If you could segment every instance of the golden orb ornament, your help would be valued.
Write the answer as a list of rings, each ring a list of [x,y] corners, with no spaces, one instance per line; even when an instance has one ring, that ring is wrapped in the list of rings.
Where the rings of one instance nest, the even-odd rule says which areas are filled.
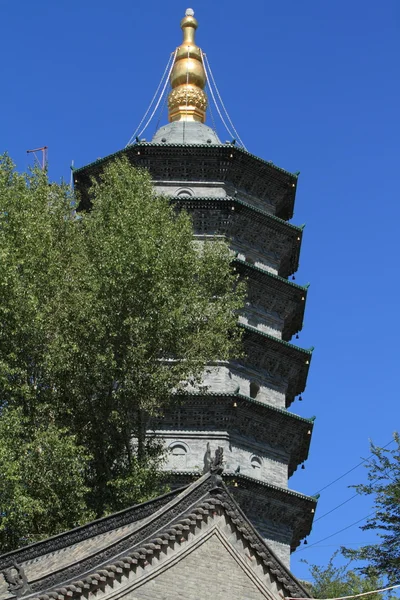
[[[170,77],[170,81],[172,89],[168,97],[169,121],[197,121],[205,123],[207,103],[207,96],[204,90],[206,82],[206,76],[203,64],[201,49],[195,43],[195,32],[199,24],[194,16],[194,11],[189,8],[180,24],[183,31],[183,41],[176,51],[174,65]]]

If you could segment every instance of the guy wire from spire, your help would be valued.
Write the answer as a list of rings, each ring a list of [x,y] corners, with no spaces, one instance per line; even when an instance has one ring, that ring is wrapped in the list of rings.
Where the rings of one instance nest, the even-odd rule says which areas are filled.
[[[164,112],[168,97],[168,92],[164,93],[164,97],[161,109],[160,108],[159,114],[154,132],[154,134],[158,131],[162,117]]]
[[[147,128],[153,117],[158,108],[162,98],[168,85],[170,76],[175,62],[175,58],[177,53],[177,50],[175,50],[174,57],[169,71],[166,79],[164,85],[163,89],[156,105],[152,113],[145,126],[138,135],[140,137],[144,132]]]
[[[155,93],[144,115],[136,129],[129,140],[125,147],[131,145],[137,135],[140,128],[147,116],[158,94],[167,72],[169,68],[169,70],[165,84],[163,90],[155,108],[150,118],[143,129],[139,134],[139,137],[143,133],[152,119],[160,103],[162,97],[165,91],[175,60],[177,49],[175,52],[171,53],[164,71]]]
[[[214,133],[217,135],[216,123],[215,122],[214,115],[212,110],[211,101],[208,106],[208,107],[210,111],[211,121],[212,121],[213,129]],[[207,86],[209,90],[209,85],[207,81]]]
[[[235,134],[237,139],[240,143],[245,150],[246,148],[238,133],[233,124],[232,120],[231,120],[218,89],[218,87],[215,81],[207,55],[204,55],[207,62],[207,67],[209,72],[218,97],[222,107],[231,126]]]
[[[205,54],[203,53],[201,49],[200,49],[203,65],[209,89],[211,93],[212,99],[222,122],[224,125],[231,138],[234,138],[234,136],[227,125],[220,111],[214,95],[213,90],[211,86],[211,82],[208,76],[208,69],[206,69],[205,61],[204,58]]]

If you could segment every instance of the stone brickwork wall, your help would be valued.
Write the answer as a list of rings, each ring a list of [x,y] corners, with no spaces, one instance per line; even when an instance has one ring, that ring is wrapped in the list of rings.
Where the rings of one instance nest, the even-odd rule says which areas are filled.
[[[288,456],[277,448],[272,448],[266,443],[258,443],[236,436],[231,435],[227,432],[209,431],[200,432],[162,431],[158,434],[163,437],[168,450],[167,461],[164,466],[164,470],[203,472],[204,462],[207,442],[209,440],[212,456],[219,445],[224,448],[225,471],[234,473],[239,468],[241,474],[287,489],[288,469]]]
[[[272,448],[267,444],[256,443],[222,431],[187,432],[177,431],[162,431],[158,434],[164,438],[168,453],[164,469],[168,471],[193,471],[202,473],[204,466],[204,457],[209,440],[212,455],[220,445],[224,450],[225,471],[234,472],[239,468],[241,474],[285,488],[287,487],[288,469],[287,463],[288,459],[287,455],[276,448]]]
[[[227,196],[227,192],[223,183],[215,182],[172,182],[154,182],[154,185],[158,193],[168,196],[175,197],[180,196],[184,197],[189,196],[193,196],[215,198],[223,198]]]
[[[208,367],[207,371],[204,376],[203,383],[204,387],[210,392],[221,393],[235,393],[239,392],[244,395],[251,397],[251,392],[250,387],[252,382],[256,383],[259,387],[256,397],[257,400],[281,408],[285,408],[285,399],[286,383],[282,380],[280,388],[268,381],[266,374],[251,369],[242,365],[232,364],[228,366],[222,366]]]
[[[231,600],[236,599],[261,600],[267,597],[231,555],[216,536],[212,536],[208,541],[181,560],[156,577],[147,582],[130,595],[126,596],[126,600],[152,600],[156,599],[165,600],[198,600],[202,599],[213,600]]]
[[[282,339],[282,333],[283,325],[282,320],[275,316],[264,312],[256,311],[250,307],[246,306],[243,312],[239,317],[239,322],[250,326],[255,327],[261,331],[280,339]]]

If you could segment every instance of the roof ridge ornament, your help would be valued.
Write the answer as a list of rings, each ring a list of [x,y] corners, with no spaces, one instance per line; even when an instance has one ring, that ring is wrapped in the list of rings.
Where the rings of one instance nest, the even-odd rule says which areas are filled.
[[[223,447],[218,446],[212,459],[211,455],[210,442],[207,442],[207,447],[204,459],[204,473],[209,472],[211,476],[212,489],[220,489],[222,484],[222,475],[224,471],[223,458]]]
[[[199,22],[195,19],[193,9],[187,8],[180,25],[183,32],[183,42],[177,49],[173,68],[170,77],[170,81],[172,89],[168,97],[169,121],[195,121],[204,123],[206,118],[207,96],[204,90],[206,83],[206,74],[204,69],[201,49],[195,44],[195,34]]]
[[[8,591],[13,594],[18,598],[30,592],[31,590],[23,567],[14,561],[10,567],[6,569],[2,572],[5,581],[8,585]]]

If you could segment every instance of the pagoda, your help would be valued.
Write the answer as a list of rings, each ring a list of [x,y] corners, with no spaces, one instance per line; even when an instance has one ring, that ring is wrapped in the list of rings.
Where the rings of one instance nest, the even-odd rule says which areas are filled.
[[[181,22],[183,42],[175,51],[170,77],[171,90],[168,99],[169,123],[159,128],[151,141],[139,139],[118,152],[74,171],[74,182],[81,195],[81,209],[90,209],[88,193],[91,178],[100,174],[107,162],[125,155],[133,165],[149,169],[156,190],[169,197],[176,207],[192,214],[195,239],[225,238],[232,249],[234,268],[249,282],[247,303],[239,318],[239,325],[243,330],[245,358],[210,365],[205,374],[203,385],[186,396],[179,405],[151,424],[152,428],[165,442],[168,458],[165,467],[172,490],[189,484],[207,471],[211,456],[217,448],[223,448],[225,461],[223,479],[251,522],[284,564],[289,565],[290,554],[310,531],[317,500],[288,489],[288,479],[307,458],[314,420],[300,417],[287,410],[305,388],[312,353],[289,342],[302,327],[307,289],[288,280],[298,268],[303,229],[288,222],[293,213],[298,176],[249,153],[234,142],[222,143],[214,130],[205,124],[208,99],[204,90],[207,82],[204,55],[194,41],[198,22],[189,8]]]

